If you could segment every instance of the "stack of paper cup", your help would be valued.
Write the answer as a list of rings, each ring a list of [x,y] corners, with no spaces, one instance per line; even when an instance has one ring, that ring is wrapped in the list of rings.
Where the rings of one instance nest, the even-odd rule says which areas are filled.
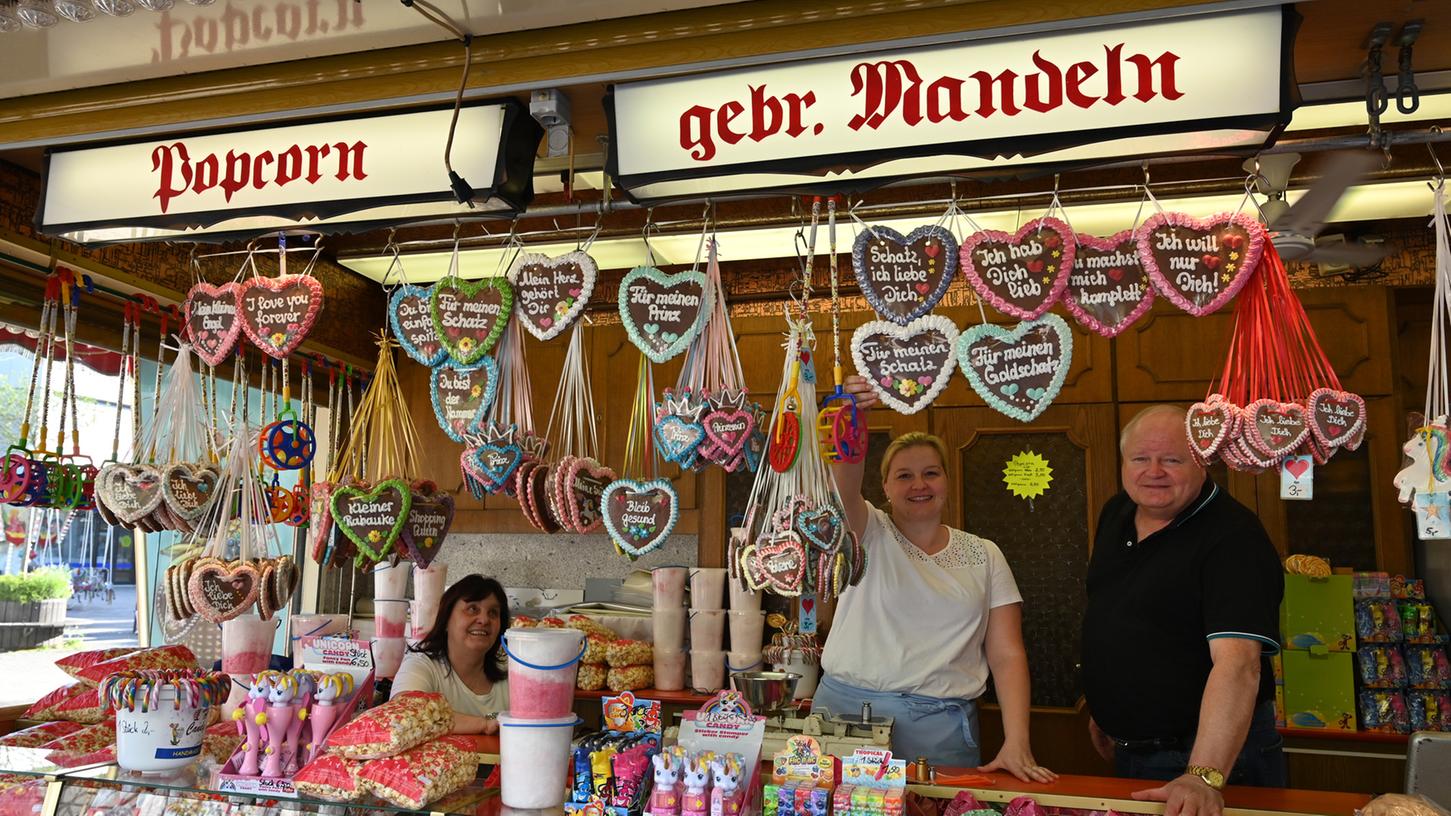
[[[406,594],[411,563],[406,561],[400,561],[396,564],[380,563],[373,572],[374,584],[374,624],[373,653],[376,677],[391,678],[395,676],[400,666],[407,646],[406,633],[409,605]]]
[[[758,671],[764,667],[762,648],[764,614],[761,610],[761,593],[749,589],[743,581],[728,581],[730,606],[729,620],[730,632],[730,650],[727,656],[727,671],[731,673],[746,671]]]
[[[752,654],[758,655],[762,652],[765,618],[765,611],[749,611],[733,610],[728,613],[731,650],[741,655]]]
[[[413,639],[420,640],[426,637],[434,624],[447,577],[447,565],[435,562],[427,568],[417,568],[413,569],[414,599],[412,610],[412,630],[410,634]]]
[[[660,567],[652,572],[653,598],[652,620],[655,687],[660,690],[675,691],[684,689],[686,684],[685,639],[687,612],[685,605],[685,589],[688,570],[684,567]]]
[[[724,568],[701,568],[691,571],[691,610],[690,615],[692,688],[704,692],[715,692],[724,686],[726,659],[724,648],[724,635],[726,612],[724,608],[726,572]]]

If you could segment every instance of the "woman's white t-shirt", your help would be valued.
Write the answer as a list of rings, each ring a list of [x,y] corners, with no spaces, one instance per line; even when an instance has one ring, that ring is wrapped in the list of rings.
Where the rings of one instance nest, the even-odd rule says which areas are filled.
[[[406,656],[393,681],[391,696],[396,696],[405,691],[418,691],[442,694],[456,714],[480,717],[508,711],[508,680],[495,681],[489,693],[477,694],[465,684],[456,672],[452,671],[446,659],[435,660],[422,653],[409,652]]]
[[[869,690],[918,694],[941,699],[975,699],[983,693],[989,674],[985,648],[989,610],[1023,600],[1001,550],[991,541],[951,528],[948,545],[941,552],[928,556],[899,533],[888,514],[868,504],[869,516],[863,542],[869,560],[861,584],[847,589],[840,598],[822,659],[823,671],[841,682]]]

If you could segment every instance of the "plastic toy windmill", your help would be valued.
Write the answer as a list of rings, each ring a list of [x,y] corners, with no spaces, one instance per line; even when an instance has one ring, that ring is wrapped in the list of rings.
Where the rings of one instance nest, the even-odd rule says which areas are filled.
[[[832,323],[834,392],[826,397],[818,414],[818,434],[824,459],[829,462],[860,462],[866,457],[867,429],[854,397],[843,390],[843,368],[841,362],[840,303],[836,233],[836,198],[828,199],[828,228]]]
[[[36,453],[44,448],[48,431],[47,425],[50,386],[49,382],[54,352],[55,327],[61,307],[59,278],[53,276],[46,285],[32,367],[32,375],[18,440],[6,450],[3,470],[0,474],[0,501],[19,506],[38,506],[48,501],[49,468]],[[37,440],[37,452],[29,448],[36,390],[42,369],[43,361],[46,383],[42,389],[41,426]]]

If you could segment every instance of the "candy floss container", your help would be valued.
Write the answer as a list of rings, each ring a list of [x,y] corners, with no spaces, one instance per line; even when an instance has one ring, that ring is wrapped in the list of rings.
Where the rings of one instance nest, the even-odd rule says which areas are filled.
[[[558,719],[572,714],[578,663],[585,650],[585,632],[573,629],[508,629],[504,635],[504,648],[508,657],[510,715],[515,719]]]
[[[556,808],[563,804],[566,797],[565,786],[574,728],[581,720],[571,712],[568,716],[546,719],[524,719],[508,714],[498,715],[499,732],[501,803],[507,807],[525,809]],[[514,697],[513,681],[511,677],[511,705]]]
[[[116,703],[116,763],[121,769],[137,772],[157,772],[178,769],[193,763],[201,753],[211,706],[222,704],[229,690],[230,678],[223,673],[192,671],[175,672],[136,672],[112,676],[102,683],[102,694]]]

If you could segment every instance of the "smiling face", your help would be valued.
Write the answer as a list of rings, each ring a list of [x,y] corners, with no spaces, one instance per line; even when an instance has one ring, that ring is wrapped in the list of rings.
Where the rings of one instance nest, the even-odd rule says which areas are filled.
[[[1161,411],[1139,420],[1129,428],[1123,442],[1123,458],[1121,477],[1125,490],[1141,511],[1157,518],[1174,518],[1199,495],[1206,478],[1205,470],[1192,458],[1181,412]]]
[[[499,635],[501,611],[498,600],[490,594],[479,600],[473,601],[462,599],[455,604],[449,617],[447,627],[449,656],[466,655],[481,656],[494,645]]]
[[[945,466],[937,451],[929,444],[915,444],[899,449],[892,457],[886,468],[884,491],[890,502],[893,518],[904,521],[922,521],[939,522],[947,501],[947,482]]]

